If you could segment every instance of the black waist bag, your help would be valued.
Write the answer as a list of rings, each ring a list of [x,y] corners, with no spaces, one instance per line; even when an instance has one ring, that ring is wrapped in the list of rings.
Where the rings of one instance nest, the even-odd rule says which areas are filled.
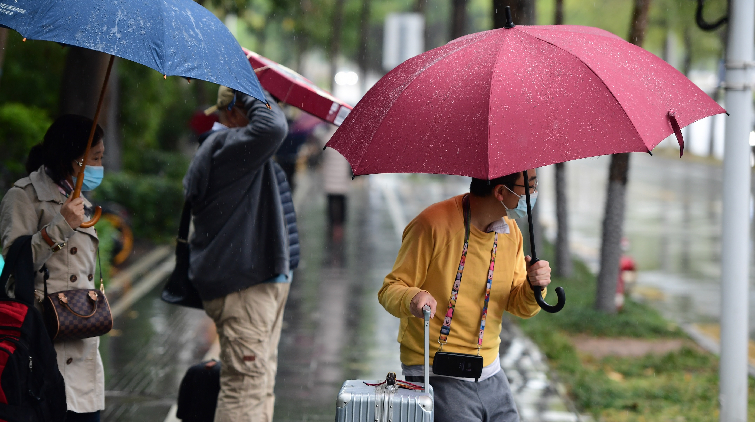
[[[34,273],[31,246],[31,236],[22,236],[15,240],[9,251],[0,279],[0,420],[11,422],[63,422],[66,415],[66,401],[64,380],[58,369],[55,350],[45,328],[42,315],[34,306]],[[11,299],[7,296],[5,286],[11,274],[15,277],[15,299]]]
[[[190,367],[181,382],[179,390],[176,417],[180,419],[184,422],[213,422],[220,388],[220,377],[221,363],[213,360],[200,363]]]

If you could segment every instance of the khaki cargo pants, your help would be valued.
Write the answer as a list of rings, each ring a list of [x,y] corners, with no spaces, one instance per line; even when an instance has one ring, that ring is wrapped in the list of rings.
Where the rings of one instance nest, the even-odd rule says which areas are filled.
[[[214,422],[271,422],[273,418],[274,402],[274,387],[277,368],[278,346],[280,338],[284,308],[289,291],[290,283],[262,283],[224,297],[204,302],[204,310],[215,322],[219,338],[221,352],[220,357],[222,364],[220,380],[220,390]]]

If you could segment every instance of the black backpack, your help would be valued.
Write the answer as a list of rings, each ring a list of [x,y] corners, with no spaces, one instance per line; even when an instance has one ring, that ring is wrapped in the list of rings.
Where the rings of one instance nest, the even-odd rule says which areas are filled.
[[[9,422],[63,422],[66,415],[66,401],[64,380],[58,369],[55,350],[45,328],[42,314],[34,306],[34,272],[31,245],[31,236],[23,236],[16,239],[9,250],[0,279],[0,419]],[[5,286],[12,273],[15,281],[15,299],[11,299],[7,296]]]

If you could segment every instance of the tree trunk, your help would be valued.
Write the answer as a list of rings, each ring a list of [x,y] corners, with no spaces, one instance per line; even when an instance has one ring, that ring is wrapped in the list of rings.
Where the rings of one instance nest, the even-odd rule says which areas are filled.
[[[360,17],[360,38],[358,58],[358,66],[359,64],[361,82],[360,84],[362,95],[367,91],[368,54],[369,31],[370,3],[371,0],[362,0],[362,7]]]
[[[119,172],[122,168],[122,146],[120,136],[120,130],[119,119],[120,111],[119,60],[115,59],[113,65],[104,102],[108,105],[104,110],[106,114],[101,112],[101,116],[104,117],[102,126],[105,133],[104,139],[106,151],[103,159],[105,168],[108,171]]]
[[[573,267],[569,239],[568,209],[567,190],[567,179],[565,166],[564,162],[555,164],[555,180],[557,231],[557,235],[555,249],[555,275],[562,277],[570,277],[573,273]]]
[[[59,108],[60,114],[77,114],[92,118],[95,113],[106,71],[110,55],[82,48],[69,46],[65,62],[61,87]],[[101,116],[108,114],[102,110]],[[105,101],[103,107],[108,106]]]
[[[451,25],[451,32],[450,37],[452,40],[467,34],[466,30],[467,12],[467,6],[468,0],[452,0]]]
[[[95,113],[110,58],[110,55],[78,47],[66,47],[70,49],[66,57],[60,96],[59,114],[79,114],[93,119]],[[121,146],[118,134],[119,129],[117,124],[118,106],[118,82],[116,60],[114,64],[99,116],[98,123],[103,129],[105,133],[106,160],[105,164],[109,170],[119,170],[121,166]]]
[[[535,0],[494,0],[494,8],[497,8],[496,3],[500,3],[504,9],[507,4],[511,8],[513,24],[521,25],[533,25],[536,23],[535,4]],[[505,23],[505,14],[502,18]]]
[[[335,77],[337,70],[337,59],[340,52],[340,42],[342,25],[343,11],[345,0],[336,0],[334,6],[331,25],[332,25],[332,34],[330,46],[330,89],[333,93],[335,86]]]
[[[8,35],[8,28],[0,28],[0,82],[2,81],[3,67],[6,50]]]
[[[555,7],[554,25],[562,25],[564,20],[563,15],[563,0],[556,0]]]
[[[557,229],[557,235],[555,249],[555,275],[562,277],[570,277],[573,273],[573,266],[570,246],[568,216],[567,181],[566,169],[564,163],[557,163],[555,166],[555,182]],[[554,24],[559,25],[563,24],[563,0],[556,0],[554,22]]]
[[[616,312],[615,299],[616,288],[619,275],[619,267],[621,255],[621,240],[623,236],[623,228],[625,205],[625,196],[629,166],[629,153],[612,154],[609,175],[609,179],[604,218],[600,260],[600,270],[598,275],[595,308],[610,315]],[[648,13],[651,0],[635,0],[632,22],[628,39],[635,45],[641,46],[644,40],[648,17]]]
[[[415,0],[414,12],[419,14],[423,17],[424,21],[423,38],[423,45],[425,50],[427,50],[429,45],[429,29],[428,31],[429,26],[427,20],[426,7],[428,0]]]

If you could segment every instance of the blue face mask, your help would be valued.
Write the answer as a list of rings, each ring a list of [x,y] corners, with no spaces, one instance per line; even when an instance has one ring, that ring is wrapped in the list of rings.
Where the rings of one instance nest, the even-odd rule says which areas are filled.
[[[84,178],[82,186],[82,191],[91,191],[98,187],[103,179],[104,173],[104,166],[86,166],[84,173]],[[75,186],[77,179],[76,175],[73,178],[74,186]]]
[[[501,204],[506,208],[507,216],[514,219],[521,219],[527,217],[527,208],[526,195],[519,195],[514,192],[510,189],[504,185],[508,190],[516,195],[519,199],[518,203],[516,208],[512,209],[507,208],[505,204],[501,200]],[[537,190],[536,192],[530,194],[530,199],[531,207],[534,208],[538,194]]]

